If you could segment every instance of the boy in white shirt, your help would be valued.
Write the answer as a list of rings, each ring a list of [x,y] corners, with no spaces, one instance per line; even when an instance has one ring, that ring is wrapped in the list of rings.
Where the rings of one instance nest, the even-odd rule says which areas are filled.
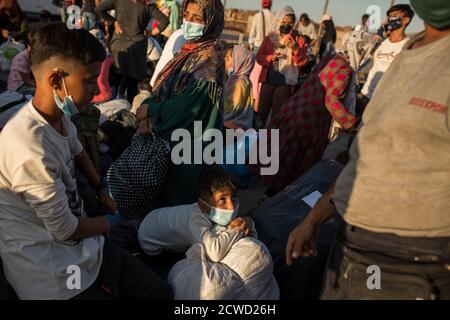
[[[379,82],[384,74],[392,63],[394,59],[402,50],[405,45],[409,40],[405,33],[406,29],[411,22],[415,14],[409,5],[403,4],[402,4],[391,7],[387,13],[388,21],[385,27],[389,34],[389,36],[379,47],[374,54],[374,65],[370,71],[366,82],[361,92],[365,98],[365,105],[371,99]]]
[[[239,205],[235,183],[225,170],[219,166],[210,166],[203,171],[200,177],[197,192],[199,201],[193,204],[155,210],[148,214],[139,228],[139,242],[143,251],[149,255],[157,255],[163,252],[172,252],[183,253],[195,243],[202,243],[209,259],[213,262],[220,262],[235,243],[243,237],[251,235],[256,237],[256,233],[252,219],[247,217],[243,218],[237,217]]]
[[[89,157],[78,140],[76,129],[68,117],[84,110],[99,92],[97,80],[106,52],[98,40],[86,30],[69,30],[64,23],[55,23],[43,27],[33,35],[31,46],[32,71],[36,81],[36,93],[32,101],[27,104],[9,121],[0,134],[0,254],[6,279],[21,299],[75,299],[155,298],[166,299],[170,297],[168,285],[137,260],[105,239],[111,229],[105,217],[87,218],[84,213],[82,202],[78,196],[74,174],[76,165],[96,190],[99,201],[112,212],[117,212],[117,206],[105,190]]]

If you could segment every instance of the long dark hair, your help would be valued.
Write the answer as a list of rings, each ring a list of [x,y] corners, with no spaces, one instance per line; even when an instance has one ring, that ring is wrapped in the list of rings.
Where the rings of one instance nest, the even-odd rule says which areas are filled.
[[[337,38],[335,26],[333,21],[331,20],[327,20],[323,22],[324,24],[325,33],[323,39],[322,38],[322,43],[326,43],[331,42],[334,44],[336,42],[336,38]]]

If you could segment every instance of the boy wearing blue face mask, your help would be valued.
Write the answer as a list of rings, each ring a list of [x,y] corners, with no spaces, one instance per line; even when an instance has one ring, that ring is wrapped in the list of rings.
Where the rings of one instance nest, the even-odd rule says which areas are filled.
[[[183,253],[195,243],[202,243],[209,259],[213,262],[220,262],[236,242],[246,236],[257,236],[253,221],[249,218],[238,218],[239,201],[236,195],[237,189],[233,179],[219,166],[209,166],[202,172],[197,189],[198,201],[194,204],[154,210],[144,219],[139,230],[139,242],[143,251],[149,255],[157,255],[165,251]]]
[[[107,240],[110,229],[107,219],[103,217],[87,218],[77,192],[75,174],[76,165],[95,189],[100,202],[113,212],[117,211],[115,203],[104,189],[99,176],[77,137],[77,132],[69,117],[79,112],[83,112],[98,91],[97,79],[106,53],[100,42],[86,30],[69,30],[63,22],[44,26],[34,34],[31,43],[31,58],[33,74],[36,80],[36,93],[32,101],[25,105],[5,126],[0,137],[0,251],[5,277],[20,299],[75,299],[155,298],[166,299],[171,298],[166,284],[142,263]],[[0,284],[3,273],[0,266]]]

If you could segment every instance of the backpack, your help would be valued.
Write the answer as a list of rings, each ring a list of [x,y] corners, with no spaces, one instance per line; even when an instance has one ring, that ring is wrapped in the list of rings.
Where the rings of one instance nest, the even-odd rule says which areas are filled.
[[[142,220],[150,212],[156,208],[163,185],[167,174],[170,156],[170,150],[169,143],[156,135],[142,135],[138,133],[134,135],[131,144],[117,160],[113,163],[108,172],[107,177],[111,195],[117,203],[119,212],[121,216],[128,220]]]

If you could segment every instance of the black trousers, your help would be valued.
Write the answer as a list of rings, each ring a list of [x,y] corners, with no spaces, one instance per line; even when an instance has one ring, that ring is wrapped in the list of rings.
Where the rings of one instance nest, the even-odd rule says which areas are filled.
[[[396,300],[450,300],[450,238],[411,238],[401,237],[391,234],[376,233],[347,224],[337,212],[336,219],[338,227],[335,243],[329,257],[322,298],[328,300],[341,300],[348,299],[352,300],[369,299]],[[380,279],[377,287],[377,275]]]
[[[172,295],[169,284],[149,268],[140,260],[134,257],[128,252],[111,241],[106,239],[103,252],[103,260],[98,278],[92,286],[74,298],[74,300],[112,300],[116,299],[135,300],[167,300],[172,299]]]
[[[172,293],[167,283],[153,271],[144,264],[141,260],[134,257],[129,253],[109,240],[106,240],[104,245],[103,254],[103,259],[99,274],[94,284],[80,294],[73,298],[73,300],[113,300],[117,299],[136,300],[167,300],[172,299]],[[1,259],[0,261],[0,300],[17,300],[18,298],[14,290],[6,280],[3,269]]]

